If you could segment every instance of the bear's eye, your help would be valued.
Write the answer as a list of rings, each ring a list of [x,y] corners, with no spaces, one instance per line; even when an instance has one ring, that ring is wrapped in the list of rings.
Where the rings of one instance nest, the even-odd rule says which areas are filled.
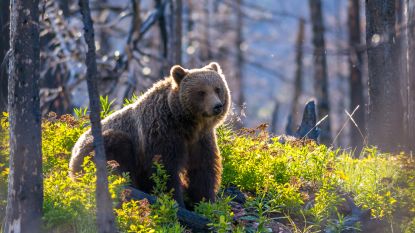
[[[204,97],[205,96],[205,92],[203,91],[198,91],[197,93],[199,97]]]
[[[216,87],[215,90],[216,93],[219,94],[221,90],[220,88]]]

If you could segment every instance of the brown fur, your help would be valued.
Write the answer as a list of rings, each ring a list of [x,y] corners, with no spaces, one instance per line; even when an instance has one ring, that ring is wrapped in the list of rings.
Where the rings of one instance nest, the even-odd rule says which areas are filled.
[[[107,159],[116,161],[120,164],[119,172],[129,171],[133,185],[147,192],[151,190],[152,184],[149,178],[152,172],[152,162],[155,155],[161,155],[161,160],[169,175],[168,188],[174,188],[174,197],[180,206],[184,206],[183,197],[183,192],[186,191],[193,204],[202,200],[213,201],[220,184],[222,167],[214,129],[223,122],[230,107],[230,94],[224,77],[218,63],[212,63],[200,69],[186,70],[179,66],[173,66],[170,77],[158,82],[142,96],[137,102],[114,113],[102,121]],[[71,177],[76,177],[76,173],[80,171],[83,158],[93,150],[91,132],[87,131],[79,139],[73,149],[70,164]],[[223,105],[222,112],[218,110],[221,103]],[[186,179],[186,184],[182,181]]]

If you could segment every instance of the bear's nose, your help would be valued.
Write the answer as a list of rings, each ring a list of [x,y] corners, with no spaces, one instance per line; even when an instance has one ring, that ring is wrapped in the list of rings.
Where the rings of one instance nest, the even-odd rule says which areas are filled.
[[[221,104],[216,104],[213,109],[214,114],[217,115],[221,113],[223,109],[223,104],[219,103]]]

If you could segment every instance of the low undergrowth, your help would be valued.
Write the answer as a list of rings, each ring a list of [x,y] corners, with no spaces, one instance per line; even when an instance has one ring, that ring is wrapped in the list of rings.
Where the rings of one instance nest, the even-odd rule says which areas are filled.
[[[262,126],[257,129],[234,131],[223,127],[218,130],[218,141],[223,158],[223,167],[222,188],[216,203],[201,203],[195,207],[195,211],[213,220],[211,226],[216,232],[271,232],[276,223],[281,223],[293,232],[342,232],[348,230],[364,230],[367,223],[376,219],[387,227],[382,228],[383,232],[415,232],[415,162],[410,156],[383,154],[373,148],[365,148],[358,159],[352,157],[350,153],[340,149],[334,150],[310,141],[296,141],[280,143],[277,137],[270,137]],[[44,214],[43,219],[46,232],[96,232],[95,221],[95,167],[89,158],[84,161],[85,174],[81,177],[79,182],[73,182],[68,176],[68,163],[70,156],[70,151],[80,134],[88,128],[85,110],[77,109],[78,118],[67,114],[59,117],[52,113],[42,122],[42,142],[44,185]],[[129,183],[128,173],[121,176],[109,175],[109,186],[119,229],[123,232],[178,232],[189,231],[180,225],[176,216],[177,206],[165,186],[166,174],[161,165],[155,163],[156,173],[152,176],[156,184],[155,193],[159,198],[157,204],[151,205],[145,200],[139,201],[126,201],[127,194],[122,187]],[[8,155],[7,113],[1,118],[0,147],[0,220],[4,218],[7,195]],[[246,195],[246,201],[239,210],[235,210],[233,199],[222,192],[229,187],[236,187]],[[103,109],[107,109],[103,116],[111,113],[107,108]]]

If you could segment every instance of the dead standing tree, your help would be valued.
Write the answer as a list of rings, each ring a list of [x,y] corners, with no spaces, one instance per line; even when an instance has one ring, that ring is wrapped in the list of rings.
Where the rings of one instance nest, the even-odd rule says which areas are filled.
[[[315,93],[317,100],[318,104],[317,106],[319,119],[323,119],[330,111],[329,96],[328,91],[327,70],[326,51],[325,47],[324,30],[322,9],[322,5],[321,0],[309,0],[311,23],[312,21],[312,27],[313,37],[312,41],[314,48],[313,58],[314,62],[314,85]],[[330,118],[327,118],[321,125],[321,130],[320,139],[321,143],[328,145],[331,143],[331,129]]]
[[[96,173],[97,177],[96,186],[97,225],[99,233],[110,233],[117,232],[115,225],[112,202],[108,188],[108,176],[106,164],[106,158],[100,120],[100,103],[98,90],[97,69],[95,47],[94,32],[88,0],[80,0],[79,3],[84,25],[85,39],[88,47],[88,51],[86,57],[87,74],[86,75],[88,90],[90,105],[90,114],[91,128],[93,139],[95,154],[94,160],[96,165]]]
[[[361,44],[360,14],[359,0],[349,0],[348,13],[349,44],[350,49],[350,53],[348,58],[350,77],[349,76],[350,94],[350,107],[351,113],[357,106],[361,106],[354,115],[353,118],[357,124],[360,129],[365,129],[365,111],[363,91],[362,71],[363,65],[362,51],[358,49]],[[353,127],[350,134],[351,143],[353,148],[358,148],[362,147],[363,143],[363,139],[362,139],[358,129]]]
[[[393,59],[395,46],[393,44],[396,38],[395,29],[395,0],[366,0],[366,43],[368,47],[367,53],[368,57],[369,89],[368,124],[368,136],[369,144],[376,145],[381,149],[387,151],[396,151],[401,144],[402,124],[403,121],[400,91],[399,77],[396,76],[397,70],[396,64]]]
[[[291,107],[290,115],[291,119],[289,121],[287,125],[287,132],[293,132],[295,128],[294,122],[299,122],[298,111],[298,102],[302,92],[302,83],[303,61],[303,48],[305,33],[305,21],[302,17],[299,21],[299,24],[295,47],[296,53],[296,65],[294,85],[295,90],[294,92],[293,99]]]
[[[244,40],[243,31],[243,11],[242,13],[243,0],[237,0],[236,10],[237,12],[236,18],[237,16],[236,23],[236,47],[237,45],[236,52],[236,62],[235,79],[237,87],[236,88],[239,93],[235,102],[238,108],[238,110],[242,111],[243,110],[244,100],[243,83],[243,79],[244,53],[242,49],[242,48]]]
[[[182,11],[183,13],[182,6],[182,0],[171,0],[170,3],[170,9],[168,33],[169,34],[168,38],[168,57],[169,63],[168,61],[170,67],[177,64],[181,64],[182,62],[181,56],[182,54]]]
[[[0,36],[0,64],[5,64],[6,60],[5,57],[7,52],[9,48],[9,17],[9,2],[11,1],[5,0],[0,0],[0,32],[2,36]],[[8,109],[7,108],[7,75],[5,71],[5,67],[1,66],[0,69],[0,114]]]
[[[408,64],[407,62],[408,75],[407,84],[409,88],[408,99],[408,111],[407,109],[408,115],[407,114],[408,124],[408,149],[412,150],[413,153],[415,153],[415,1],[413,0],[407,0],[408,20],[407,24],[408,30],[408,45],[407,52]]]
[[[39,32],[39,19],[38,0],[31,1],[15,0],[11,2],[11,16],[10,20],[11,40],[11,49],[8,91],[10,134],[10,171],[8,183],[8,193],[4,232],[31,232],[38,233],[42,232],[41,223],[43,200],[42,166],[41,143],[41,122],[39,92],[40,43]]]

